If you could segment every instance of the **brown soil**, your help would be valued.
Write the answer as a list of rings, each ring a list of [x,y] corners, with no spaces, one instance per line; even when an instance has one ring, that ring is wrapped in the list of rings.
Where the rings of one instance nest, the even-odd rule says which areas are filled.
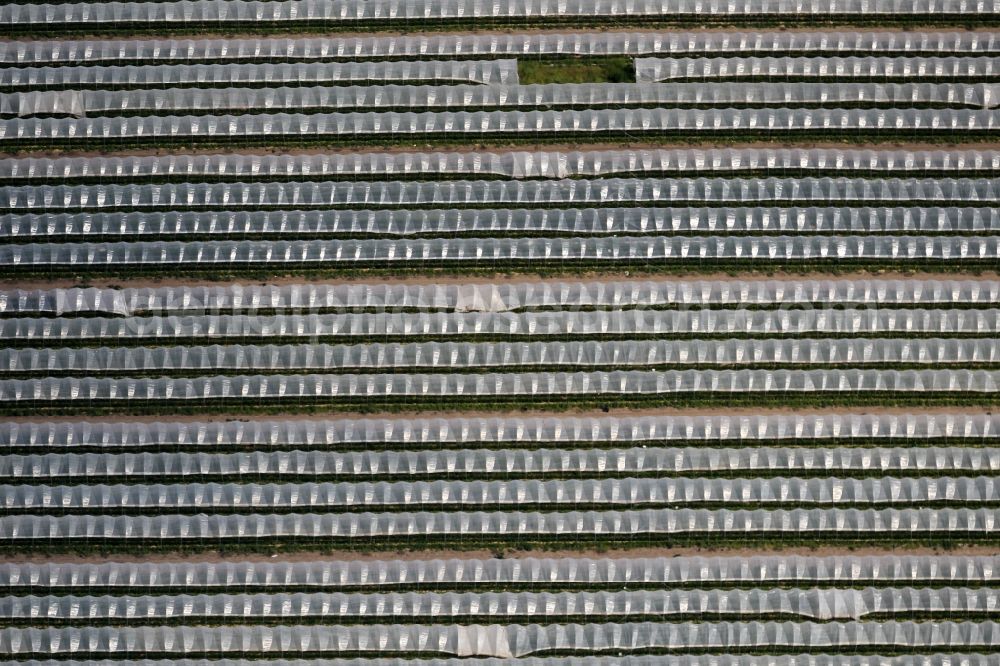
[[[966,546],[950,549],[922,547],[888,548],[846,548],[834,546],[817,547],[769,548],[700,548],[696,547],[619,549],[603,551],[585,550],[504,550],[503,557],[508,559],[576,557],[580,558],[611,559],[650,557],[750,557],[762,555],[803,556],[825,557],[831,556],[928,555],[991,556],[1000,555],[1000,547],[986,546]],[[339,551],[334,553],[301,551],[276,555],[241,553],[226,555],[213,551],[195,554],[153,554],[141,556],[125,554],[105,556],[57,555],[45,556],[39,555],[9,556],[4,560],[10,563],[42,562],[51,563],[93,564],[109,562],[283,562],[408,560],[459,559],[486,559],[497,556],[494,552],[485,550],[404,550],[394,551],[389,550],[380,552]]]
[[[290,285],[307,283],[311,285],[365,284],[422,285],[445,284],[503,284],[533,282],[549,282],[646,281],[681,282],[695,280],[723,280],[737,282],[779,280],[913,279],[918,280],[999,280],[1000,273],[993,271],[969,273],[939,273],[919,271],[912,272],[893,270],[869,271],[854,271],[833,274],[815,271],[793,272],[784,271],[702,272],[693,270],[689,272],[657,273],[619,271],[595,272],[570,272],[558,277],[540,276],[531,273],[499,272],[492,276],[473,275],[465,276],[444,273],[429,275],[367,275],[355,277],[314,279],[307,276],[282,276],[263,280],[211,281],[187,278],[138,278],[132,279],[94,278],[85,280],[85,286],[105,288],[140,288],[208,285],[214,287],[254,284],[265,285]],[[0,278],[0,289],[50,289],[80,287],[82,282],[69,278],[41,279]]]
[[[825,148],[829,149],[935,150],[997,150],[1000,146],[999,142],[951,143],[920,143],[885,141],[853,144],[849,146],[836,142],[809,142],[805,143],[768,141],[735,143],[641,142],[614,142],[574,144],[542,143],[537,144],[523,143],[479,145],[437,144],[388,146],[372,149],[333,146],[312,148],[300,148],[262,147],[241,149],[235,145],[232,150],[208,149],[147,148],[119,151],[81,150],[77,151],[55,149],[36,151],[16,151],[18,157],[101,157],[238,154],[249,155],[304,155],[369,153],[376,154],[394,154],[419,152],[446,153],[486,152],[490,153],[527,152],[591,151],[625,149],[639,150],[652,149],[727,149],[750,148],[795,149]]]
[[[389,414],[361,413],[346,411],[301,414],[293,412],[254,415],[211,412],[202,414],[158,415],[116,417],[112,416],[46,416],[45,422],[117,422],[152,423],[164,421],[186,423],[221,422],[225,421],[328,420],[389,418],[395,419],[477,418],[528,417],[598,418],[605,417],[727,415],[764,415],[787,414],[813,415],[857,414],[990,414],[993,410],[985,408],[931,407],[892,407],[776,408],[721,407],[713,409],[655,408],[633,409],[614,408],[607,412],[582,409],[569,409],[560,412],[523,410],[477,411],[395,411]],[[4,417],[6,422],[31,423],[40,419],[30,416]]]

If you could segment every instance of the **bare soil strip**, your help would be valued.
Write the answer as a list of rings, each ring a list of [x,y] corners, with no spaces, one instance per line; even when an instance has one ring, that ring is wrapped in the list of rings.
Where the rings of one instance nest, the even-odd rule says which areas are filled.
[[[776,280],[843,280],[856,279],[971,280],[1000,280],[1000,271],[943,272],[892,270],[854,270],[835,273],[815,271],[790,272],[769,270],[721,272],[691,270],[666,273],[626,271],[575,271],[556,277],[525,272],[498,272],[492,275],[454,275],[445,273],[429,275],[370,274],[337,278],[312,278],[305,276],[283,276],[262,280],[224,280],[216,281],[179,277],[121,279],[96,277],[83,280],[68,278],[34,279],[0,278],[0,289],[50,289],[84,287],[111,288],[146,288],[208,285],[214,287],[233,285],[292,285],[299,284],[322,285],[366,284],[419,285],[435,285],[508,284],[531,282],[552,283],[591,281],[627,281],[686,282],[694,280],[726,280],[736,282]]]
[[[955,549],[905,546],[898,548],[847,548],[835,546],[758,548],[707,548],[691,547],[591,550],[538,550],[526,551],[514,549],[499,552],[487,550],[390,550],[374,552],[355,551],[321,552],[298,551],[276,554],[239,552],[229,555],[217,551],[177,554],[152,553],[145,555],[125,554],[105,555],[86,555],[54,554],[45,556],[36,554],[21,555],[15,554],[5,556],[4,561],[10,563],[86,564],[148,562],[196,563],[207,562],[349,562],[364,561],[458,559],[486,559],[499,556],[509,559],[542,558],[609,558],[613,559],[667,557],[751,557],[764,555],[825,557],[832,556],[901,556],[942,555],[971,557],[1000,555],[1000,546],[962,546]]]

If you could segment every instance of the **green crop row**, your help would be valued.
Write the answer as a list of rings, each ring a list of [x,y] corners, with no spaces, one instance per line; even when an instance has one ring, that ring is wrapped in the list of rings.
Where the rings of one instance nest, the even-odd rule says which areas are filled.
[[[791,130],[777,127],[740,130],[647,130],[638,129],[597,131],[592,130],[547,132],[523,131],[467,133],[457,129],[446,132],[381,134],[285,135],[275,134],[219,138],[214,136],[201,138],[161,136],[42,138],[6,139],[0,147],[0,151],[15,153],[22,151],[48,151],[71,148],[78,150],[143,150],[152,147],[171,147],[190,150],[214,148],[223,149],[273,147],[292,148],[362,148],[369,147],[426,149],[428,145],[459,146],[500,147],[506,145],[585,143],[656,141],[661,142],[681,142],[695,146],[702,144],[714,145],[752,141],[767,141],[785,144],[794,141],[831,141],[854,145],[874,141],[913,141],[929,143],[961,144],[995,140],[999,132],[994,129],[898,129],[893,127],[844,129],[839,128]]]
[[[731,407],[776,406],[810,408],[845,406],[912,407],[957,406],[1000,407],[1000,395],[985,392],[885,391],[789,392],[774,390],[766,392],[692,392],[680,394],[639,394],[507,396],[406,396],[376,395],[353,397],[319,397],[315,398],[246,396],[220,399],[160,400],[133,399],[44,401],[25,398],[0,405],[0,413],[10,416],[83,415],[205,414],[220,410],[236,413],[328,412],[338,410],[366,413],[423,410],[441,411],[443,399],[449,408],[470,410],[526,408],[562,411],[575,409],[651,407],[717,407],[722,399]]]
[[[794,547],[821,548],[833,545],[843,549],[866,548],[877,545],[955,549],[969,546],[1000,545],[1000,536],[995,532],[964,532],[914,533],[900,530],[877,533],[837,531],[804,535],[776,530],[770,533],[745,533],[722,535],[709,533],[617,536],[613,537],[567,535],[530,536],[516,533],[483,535],[473,534],[444,537],[395,536],[370,538],[249,538],[165,540],[158,538],[148,540],[103,538],[45,539],[0,542],[0,552],[11,554],[98,554],[106,556],[127,554],[146,557],[159,554],[191,554],[215,551],[230,555],[265,552],[275,555],[305,551],[333,555],[339,552],[366,552],[441,549],[468,551],[488,549],[502,552],[510,548],[526,551],[564,550],[571,547],[590,551],[611,549],[652,547],[663,548],[720,548],[737,546],[762,550]]]
[[[218,280],[271,279],[286,276],[308,276],[315,280],[325,276],[341,278],[366,274],[379,278],[390,276],[379,268],[412,277],[438,275],[443,271],[450,275],[471,275],[482,272],[493,274],[511,272],[529,272],[540,275],[579,275],[580,271],[610,269],[659,273],[702,271],[716,272],[753,270],[767,272],[808,273],[819,271],[884,270],[954,272],[966,274],[971,272],[994,270],[1000,267],[1000,257],[923,259],[887,258],[883,259],[807,258],[796,260],[762,258],[739,260],[715,260],[698,257],[655,260],[623,257],[604,260],[529,259],[517,260],[484,258],[447,261],[426,260],[408,262],[411,267],[400,266],[400,261],[371,262],[357,261],[331,267],[329,261],[307,262],[278,262],[267,264],[216,263],[212,264],[160,264],[20,265],[3,267],[9,277],[60,278],[87,279],[97,277],[124,279],[152,276],[165,277],[180,276]]]

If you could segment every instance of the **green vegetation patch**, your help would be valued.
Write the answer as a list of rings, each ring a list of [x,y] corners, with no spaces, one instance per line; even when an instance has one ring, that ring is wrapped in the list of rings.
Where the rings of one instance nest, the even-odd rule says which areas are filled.
[[[632,59],[625,57],[605,57],[601,58],[567,58],[536,60],[521,59],[518,63],[518,69],[521,84],[605,83],[634,83],[636,79]]]

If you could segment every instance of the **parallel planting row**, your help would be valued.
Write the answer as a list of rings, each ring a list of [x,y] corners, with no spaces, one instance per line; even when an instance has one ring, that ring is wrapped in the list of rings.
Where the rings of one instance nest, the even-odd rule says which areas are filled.
[[[936,25],[977,27],[994,23],[1000,15],[1000,5],[993,1],[947,0],[881,0],[876,3],[854,0],[831,3],[818,0],[755,0],[736,2],[729,0],[604,0],[596,3],[583,0],[521,0],[517,2],[496,3],[485,0],[439,0],[431,4],[415,4],[399,0],[295,0],[288,2],[261,3],[250,0],[199,0],[195,2],[124,2],[112,4],[58,1],[52,4],[12,3],[0,6],[0,22],[13,32],[35,36],[76,32],[147,33],[248,30],[275,32],[316,29],[423,28],[502,26],[616,25],[703,25],[707,24],[774,25]]]
[[[0,251],[0,477],[0,665],[339,666],[435,665],[629,666],[1000,666],[1000,559],[992,555],[1000,525],[1000,349],[1000,161],[1000,32],[1000,0],[170,0],[110,2],[6,0],[0,13]]]
[[[460,544],[495,545],[571,543],[659,544],[779,539],[802,543],[823,543],[826,539],[960,543],[990,541],[1000,515],[1000,493],[994,481],[1000,425],[995,417],[956,412],[940,416],[646,417],[631,419],[515,419],[240,423],[43,425],[13,424],[4,427],[0,473],[17,481],[0,487],[0,529],[7,547],[17,549],[157,548],[268,545],[272,547]]]
[[[0,249],[0,265],[21,273],[119,274],[227,271],[300,273],[307,270],[346,271],[389,267],[409,271],[445,267],[467,270],[518,268],[564,270],[569,266],[626,267],[637,269],[746,266],[769,268],[837,265],[919,267],[995,268],[1000,251],[997,246],[998,159],[994,151],[745,150],[671,150],[471,154],[411,153],[348,157],[216,155],[203,157],[87,158],[11,158],[0,163],[11,184],[0,186],[7,212],[0,216],[0,235],[12,242]],[[776,171],[802,176],[763,177]],[[661,177],[669,173],[692,174],[688,177]]]
[[[987,404],[1000,384],[1000,296],[993,281],[890,281],[846,280],[824,284],[794,281],[750,282],[515,283],[461,287],[324,286],[181,288],[28,291],[9,294],[1,305],[0,406],[9,413],[65,413],[110,408],[149,413],[224,404],[241,411],[350,405],[366,409],[434,406],[447,395],[453,405],[696,404],[725,394],[734,400],[812,403],[868,404],[878,399],[907,404]]]
[[[28,156],[3,160],[1,235],[12,242],[0,250],[0,266],[13,273],[41,275],[238,274],[257,276],[322,271],[339,274],[386,269],[409,271],[758,269],[860,267],[993,269],[1000,254],[994,217],[1000,171],[993,150],[822,149],[631,149],[472,154],[239,155],[56,158]],[[15,150],[180,144],[231,150],[256,145],[331,143],[400,144],[423,140],[627,140],[695,137],[726,141],[738,136],[780,141],[813,136],[842,139],[895,136],[964,142],[992,137],[997,128],[998,49],[991,33],[674,33],[652,32],[398,37],[354,37],[329,45],[310,37],[78,42],[9,42],[0,53],[0,146]],[[191,6],[183,18],[172,3],[115,6],[115,22],[181,23],[219,11],[218,21],[247,20],[263,6],[206,2]],[[603,82],[559,84],[559,55],[635,59],[631,71]],[[891,15],[889,7],[765,4],[717,9],[720,15]],[[69,16],[101,24],[104,6],[68,3],[48,6],[6,5],[12,22],[24,27],[44,16],[50,26]],[[280,22],[353,16],[347,5],[305,2],[294,11],[288,2],[253,20]],[[956,11],[992,16],[998,8],[957,2],[908,8],[912,14],[949,17]],[[362,4],[357,15],[405,19],[414,7]],[[489,10],[566,18],[577,10],[561,5]],[[481,7],[434,5],[422,17],[479,16]],[[664,4],[629,7],[630,14],[684,12],[692,8]],[[554,62],[519,62],[511,57],[558,57]],[[596,16],[616,8],[587,7]]]
[[[5,565],[0,571],[4,588],[20,596],[0,597],[0,651],[10,657],[52,656],[79,659],[123,656],[135,650],[162,657],[333,657],[358,656],[515,658],[569,651],[579,654],[613,654],[635,665],[626,655],[709,652],[721,649],[763,653],[774,662],[752,657],[684,656],[682,664],[730,664],[785,663],[778,655],[811,652],[810,663],[844,663],[824,654],[835,639],[867,652],[925,654],[925,664],[988,664],[988,657],[959,654],[989,647],[996,633],[996,557],[793,557],[789,558],[561,559],[195,564]],[[592,663],[582,658],[548,658],[528,663],[560,665]],[[884,657],[853,657],[849,664],[897,663]],[[682,625],[679,621],[707,614],[714,619]],[[340,624],[315,626],[318,617]],[[42,628],[22,627],[44,621]]]

